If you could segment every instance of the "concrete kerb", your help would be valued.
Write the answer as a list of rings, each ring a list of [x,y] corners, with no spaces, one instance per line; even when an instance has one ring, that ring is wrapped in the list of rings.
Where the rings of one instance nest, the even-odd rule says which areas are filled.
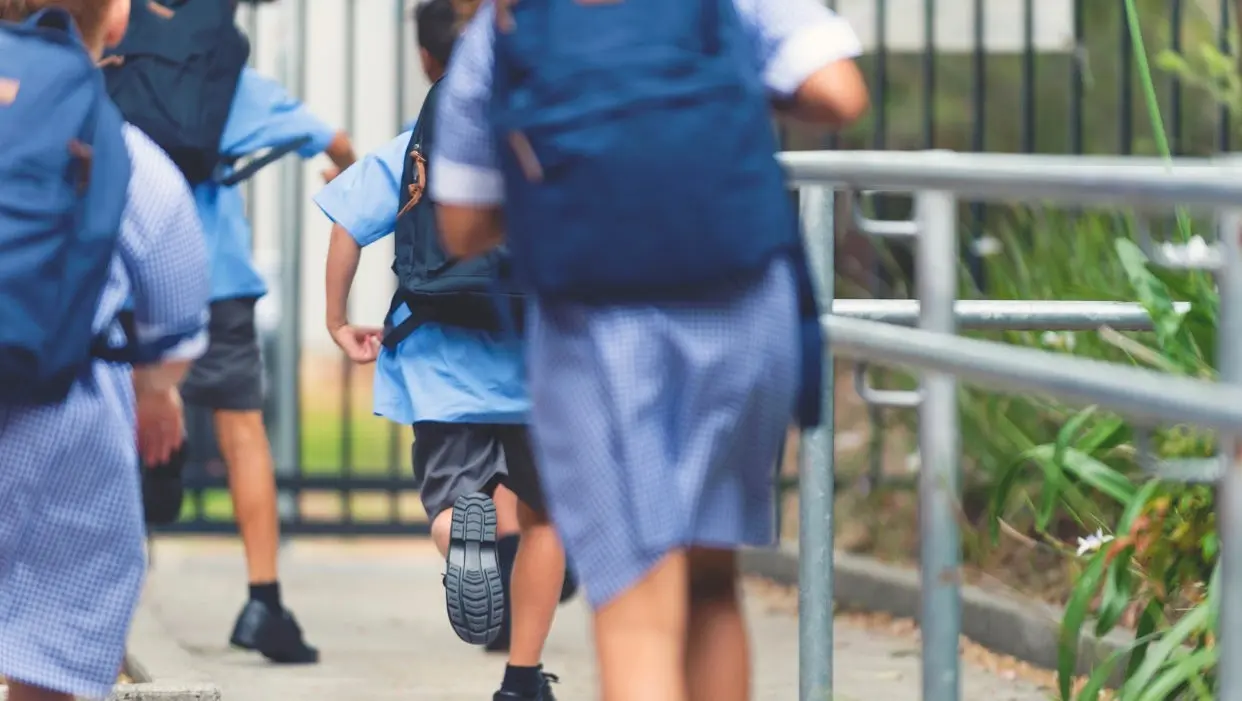
[[[220,701],[221,693],[218,687],[194,665],[192,658],[175,640],[160,620],[154,604],[149,597],[144,596],[131,626],[126,659],[126,671],[134,683],[117,685],[108,701]]]
[[[195,667],[188,653],[181,648],[161,624],[149,601],[145,600],[140,604],[131,628],[124,670],[134,683],[116,685],[107,701],[221,701],[221,691]],[[0,686],[0,701],[7,701],[7,691]]]
[[[984,647],[1046,669],[1057,669],[1062,609],[1038,601],[999,594],[974,586],[963,585],[962,590],[962,635]],[[867,557],[841,552],[835,552],[834,600],[841,609],[891,614],[897,617],[919,619],[920,600],[919,573],[914,569],[883,563]],[[747,550],[741,559],[744,572],[796,587],[799,567],[796,547],[784,546],[778,549]],[[1115,632],[1101,639],[1084,635],[1079,647],[1077,674],[1088,674],[1111,656],[1133,645],[1133,636],[1125,632]],[[1120,681],[1125,665],[1119,665],[1112,681]]]

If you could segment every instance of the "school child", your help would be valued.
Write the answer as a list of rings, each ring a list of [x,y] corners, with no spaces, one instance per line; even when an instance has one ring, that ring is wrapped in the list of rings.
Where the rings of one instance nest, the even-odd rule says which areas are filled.
[[[251,232],[238,182],[289,151],[307,159],[326,152],[335,168],[347,168],[355,159],[348,136],[323,122],[275,82],[245,66],[250,47],[234,21],[235,3],[134,4],[131,35],[105,60],[111,95],[131,121],[147,130],[171,155],[191,184],[211,260],[211,312],[208,350],[192,367],[181,389],[185,402],[212,410],[218,444],[227,467],[230,492],[245,551],[250,596],[236,620],[229,639],[233,646],[256,651],[275,663],[316,663],[319,651],[306,643],[295,617],[283,606],[277,568],[279,521],[272,455],[262,418],[263,369],[255,324],[255,304],[268,290],[252,262]],[[266,155],[243,165],[238,160],[266,149]],[[142,60],[154,55],[176,60]],[[179,63],[186,55],[198,59]],[[188,114],[195,119],[177,121]]]
[[[813,296],[771,129],[769,102],[810,121],[840,126],[858,118],[867,106],[867,91],[853,60],[861,46],[848,25],[816,0],[725,0],[690,3],[631,0],[605,4],[485,3],[463,34],[440,96],[430,183],[446,251],[460,257],[481,255],[503,240],[510,248],[518,281],[534,291],[527,321],[533,435],[547,504],[593,608],[604,701],[732,701],[749,698],[749,661],[736,572],[736,548],[769,544],[773,537],[772,489],[779,442],[798,404],[803,424],[817,423],[819,340]]]
[[[0,0],[0,237],[5,253],[0,265],[0,540],[0,676],[7,679],[9,701],[67,701],[108,696],[115,683],[145,571],[144,531],[136,470],[139,449],[148,460],[164,460],[181,439],[181,409],[176,387],[192,359],[205,349],[209,283],[203,239],[189,190],[168,157],[140,131],[128,125],[110,103],[95,61],[125,33],[130,0]],[[119,310],[132,297],[134,323],[125,331],[116,321]]]
[[[492,649],[509,648],[509,665],[496,700],[552,699],[539,663],[558,600],[573,594],[573,581],[561,585],[565,566],[559,542],[545,519],[524,423],[529,407],[524,378],[521,341],[502,330],[491,297],[500,256],[480,260],[471,267],[454,266],[440,251],[430,202],[411,196],[427,183],[420,155],[434,141],[433,106],[457,34],[455,13],[449,0],[431,0],[416,7],[417,39],[425,72],[433,85],[413,132],[402,134],[346,172],[316,196],[317,203],[334,224],[327,262],[326,286],[327,327],[338,344],[355,363],[376,362],[375,413],[414,427],[413,466],[422,483],[421,499],[430,520],[433,540],[447,559],[445,585],[451,624],[462,639],[476,643],[493,640]],[[350,325],[347,314],[347,299],[362,249],[395,231],[398,287],[384,332]],[[502,536],[498,539],[467,527],[479,517]],[[476,581],[482,583],[480,609],[468,610]],[[492,491],[495,505],[482,493]]]

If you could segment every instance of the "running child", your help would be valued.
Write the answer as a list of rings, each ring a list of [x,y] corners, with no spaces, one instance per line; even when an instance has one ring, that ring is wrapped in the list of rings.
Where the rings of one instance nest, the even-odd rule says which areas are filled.
[[[552,700],[540,662],[557,603],[572,594],[573,582],[562,583],[565,565],[559,541],[546,520],[525,425],[529,404],[525,386],[522,343],[502,329],[491,299],[503,258],[482,259],[470,268],[454,265],[439,248],[430,201],[418,198],[428,179],[422,155],[434,141],[434,103],[457,35],[455,14],[449,0],[431,0],[416,7],[417,40],[424,69],[433,86],[413,131],[402,134],[345,172],[316,196],[316,202],[334,223],[325,279],[328,331],[351,359],[361,364],[376,361],[375,413],[414,428],[413,464],[435,543],[447,560],[446,592],[451,623],[463,640],[509,649],[509,664],[497,701]],[[395,271],[400,282],[384,331],[353,326],[348,321],[347,300],[362,249],[396,231]],[[493,547],[490,536],[462,527],[477,516],[495,525],[501,537]],[[464,615],[472,597],[471,580],[483,583],[480,616]],[[477,546],[486,554],[476,561],[465,556]]]
[[[848,24],[815,0],[707,0],[690,3],[638,0],[621,3],[523,3],[485,3],[464,33],[442,87],[430,172],[445,250],[458,257],[479,256],[506,240],[520,280],[535,292],[527,316],[533,431],[544,495],[594,610],[596,648],[604,701],[742,701],[750,696],[749,658],[734,554],[739,547],[770,545],[773,535],[773,493],[778,447],[793,414],[801,380],[801,421],[817,422],[820,331],[805,263],[772,136],[769,102],[810,121],[837,126],[856,120],[867,107],[867,90],[853,60],[861,46]]]
[[[203,237],[188,187],[168,157],[142,133],[124,122],[109,100],[95,62],[125,34],[130,0],[0,0],[0,238],[6,251],[0,273],[0,461],[0,592],[0,675],[7,679],[9,701],[68,701],[109,696],[118,675],[145,571],[144,531],[137,474],[138,450],[150,461],[165,460],[181,441],[181,407],[176,388],[191,360],[205,349],[209,283]],[[115,321],[127,299],[132,299],[134,324],[125,331]],[[21,348],[41,350],[22,361]],[[18,361],[27,372],[14,373]]]
[[[272,454],[262,417],[264,376],[255,322],[255,305],[268,289],[252,261],[252,236],[239,183],[260,167],[291,151],[306,159],[326,152],[336,170],[348,167],[355,159],[348,136],[320,120],[280,85],[246,66],[250,45],[235,23],[236,3],[167,3],[162,0],[133,6],[130,37],[104,60],[111,94],[131,122],[146,129],[172,157],[191,184],[211,263],[211,306],[208,350],[192,367],[181,389],[185,402],[211,410],[246,557],[249,595],[228,639],[236,647],[254,650],[276,663],[317,663],[319,651],[307,644],[293,614],[284,606],[278,576],[279,516]],[[179,469],[180,459],[174,465],[155,467],[147,475],[165,477]],[[241,158],[266,150],[266,155],[243,165]]]

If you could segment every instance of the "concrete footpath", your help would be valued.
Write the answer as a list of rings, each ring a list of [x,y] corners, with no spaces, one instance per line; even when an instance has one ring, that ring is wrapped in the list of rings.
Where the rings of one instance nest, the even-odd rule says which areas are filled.
[[[224,701],[406,701],[489,701],[502,675],[504,660],[459,642],[446,623],[440,578],[442,563],[428,542],[419,540],[297,541],[285,548],[282,561],[283,596],[322,655],[321,665],[306,667],[273,667],[257,656],[228,648],[227,635],[246,593],[241,547],[228,539],[165,538],[155,542],[146,607],[191,658],[198,672],[221,687]],[[842,623],[836,627],[836,698],[845,701],[917,701],[920,687],[918,643],[914,638]],[[755,701],[794,701],[797,697],[797,622],[781,592],[762,586],[748,589],[748,608],[756,660]],[[546,654],[544,667],[562,680],[554,689],[560,701],[597,699],[587,611],[578,600],[561,608]],[[968,664],[964,669],[964,701],[1044,701],[1049,694],[1023,681],[1005,679]]]

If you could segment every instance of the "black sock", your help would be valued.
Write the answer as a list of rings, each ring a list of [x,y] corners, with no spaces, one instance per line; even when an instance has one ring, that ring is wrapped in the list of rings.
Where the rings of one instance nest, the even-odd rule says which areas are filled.
[[[565,568],[562,592],[560,598],[560,602],[565,603],[576,594],[578,587],[578,583],[576,575],[571,567],[567,563]]]
[[[531,667],[518,667],[507,664],[501,689],[523,696],[533,696],[539,692],[543,682],[542,673],[542,665]]]
[[[249,598],[262,603],[274,611],[281,611],[282,607],[279,582],[269,582],[271,583],[253,584],[249,584]]]
[[[500,568],[503,587],[507,594],[512,570],[521,536],[517,534],[511,534],[498,539],[496,547],[498,562]]]

